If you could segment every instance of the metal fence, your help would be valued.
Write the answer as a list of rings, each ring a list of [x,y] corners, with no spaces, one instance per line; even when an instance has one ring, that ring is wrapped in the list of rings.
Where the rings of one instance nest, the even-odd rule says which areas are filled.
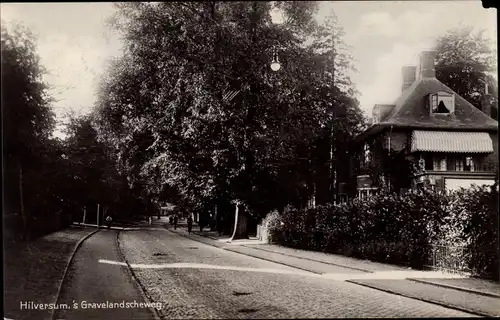
[[[466,246],[454,246],[434,245],[430,245],[429,250],[430,254],[427,262],[424,266],[431,269],[436,270],[444,271],[452,273],[466,274],[470,274],[471,271],[466,262],[464,258],[466,251]]]

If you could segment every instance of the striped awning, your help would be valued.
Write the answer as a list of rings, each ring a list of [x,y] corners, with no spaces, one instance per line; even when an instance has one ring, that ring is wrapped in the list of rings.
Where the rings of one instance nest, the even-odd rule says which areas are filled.
[[[432,152],[445,152],[468,153],[493,153],[493,143],[490,135],[486,132],[457,132],[435,131],[421,131],[415,130],[412,135],[411,148],[411,152],[421,151]]]

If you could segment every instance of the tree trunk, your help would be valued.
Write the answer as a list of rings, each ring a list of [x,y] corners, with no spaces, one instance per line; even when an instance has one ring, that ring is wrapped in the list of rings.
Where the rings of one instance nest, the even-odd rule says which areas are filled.
[[[239,205],[237,204],[234,206],[236,207],[235,214],[235,222],[234,227],[233,234],[230,240],[230,241],[234,240],[243,239],[248,239],[247,221],[248,219],[247,215],[244,210],[239,211]]]
[[[29,239],[29,235],[28,228],[27,218],[25,214],[24,206],[23,189],[23,177],[22,166],[19,162],[19,185],[20,205],[21,214],[23,221],[23,238]]]

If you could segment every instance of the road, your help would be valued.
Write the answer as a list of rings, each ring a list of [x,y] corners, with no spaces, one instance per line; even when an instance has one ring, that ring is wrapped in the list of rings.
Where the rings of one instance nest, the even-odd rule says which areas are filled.
[[[392,294],[346,282],[329,280],[310,272],[276,263],[224,250],[186,238],[163,229],[152,229],[137,231],[121,232],[119,239],[120,246],[138,278],[152,299],[162,304],[161,314],[162,318],[299,318],[374,317],[464,317],[470,314],[432,304]],[[329,265],[331,273],[348,273],[354,270]],[[120,270],[120,266],[114,264],[115,269]]]
[[[55,315],[57,319],[154,319],[155,313],[151,308],[130,305],[151,300],[157,303],[156,315],[164,319],[179,318],[232,318],[340,318],[359,317],[376,318],[395,317],[470,317],[470,314],[433,304],[369,288],[352,283],[327,279],[316,273],[270,261],[249,256],[229,251],[187,238],[157,226],[133,231],[121,231],[118,235],[116,230],[102,230],[87,240],[77,252],[64,282],[59,301],[70,306],[76,303],[79,309],[58,310]],[[347,268],[329,265],[328,273],[348,274],[357,271]],[[328,268],[319,264],[312,267],[320,270]],[[108,303],[117,303],[116,307],[110,308]],[[124,307],[122,303],[130,303],[128,308]],[[121,253],[129,264],[124,263]],[[133,269],[134,278],[129,268]]]

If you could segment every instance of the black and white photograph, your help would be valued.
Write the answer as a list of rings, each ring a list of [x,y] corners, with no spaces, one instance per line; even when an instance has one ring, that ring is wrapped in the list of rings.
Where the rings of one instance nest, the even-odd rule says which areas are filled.
[[[440,318],[500,317],[500,232],[499,203],[497,9],[490,2],[477,0],[432,1],[173,1],[145,2],[1,2],[1,86],[3,254],[3,320],[87,320],[237,319]]]

